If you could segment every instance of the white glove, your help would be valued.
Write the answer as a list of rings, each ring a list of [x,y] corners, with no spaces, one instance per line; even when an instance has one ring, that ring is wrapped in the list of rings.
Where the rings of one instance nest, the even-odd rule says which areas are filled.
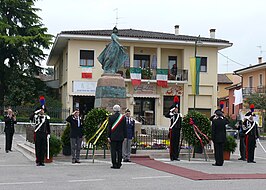
[[[48,134],[47,137],[48,140],[50,138],[50,134]]]

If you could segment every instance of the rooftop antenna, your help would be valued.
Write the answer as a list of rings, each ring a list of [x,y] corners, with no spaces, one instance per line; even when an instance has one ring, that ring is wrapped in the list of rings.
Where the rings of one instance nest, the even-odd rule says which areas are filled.
[[[114,9],[115,12],[116,10],[116,18],[115,27],[117,27],[118,23],[118,18],[119,20],[118,15],[118,8]]]
[[[257,46],[260,50],[260,56],[262,56],[262,53],[265,52],[266,52],[266,51],[262,50],[262,46]]]

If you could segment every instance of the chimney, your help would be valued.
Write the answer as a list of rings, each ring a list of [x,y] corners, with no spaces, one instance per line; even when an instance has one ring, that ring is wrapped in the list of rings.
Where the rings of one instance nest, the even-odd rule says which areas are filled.
[[[175,35],[179,35],[179,25],[175,25]]]
[[[215,38],[215,30],[217,29],[210,29],[210,38],[216,39]]]
[[[262,62],[262,57],[258,57],[258,63],[261,64]]]

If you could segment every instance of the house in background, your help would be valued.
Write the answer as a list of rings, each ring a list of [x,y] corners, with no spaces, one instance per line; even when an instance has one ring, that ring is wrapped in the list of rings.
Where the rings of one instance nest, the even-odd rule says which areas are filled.
[[[151,125],[169,128],[169,120],[163,116],[168,112],[173,102],[173,98],[176,94],[180,98],[179,106],[181,114],[186,114],[189,110],[194,109],[210,116],[217,107],[217,71],[218,51],[225,48],[233,46],[228,40],[215,39],[215,29],[210,29],[210,37],[203,37],[183,35],[179,35],[179,26],[177,25],[174,33],[167,33],[128,29],[118,29],[118,35],[120,44],[124,46],[129,56],[129,60],[122,66],[119,72],[125,79],[126,87],[126,97],[127,107],[130,109],[133,116],[144,125]],[[96,59],[110,41],[112,30],[81,30],[79,31],[63,31],[57,35],[50,53],[47,64],[49,66],[54,66],[55,80],[60,81],[58,86],[61,101],[64,108],[72,110],[78,106],[83,114],[94,108],[95,93],[97,82],[103,72],[101,65]],[[195,56],[196,49],[198,54],[196,56],[201,58],[200,69],[200,76],[199,95],[195,96],[192,93],[190,66],[190,58]],[[130,68],[141,68],[142,72],[141,81],[141,85],[133,85],[130,76]],[[157,83],[156,76],[158,69],[163,69],[167,70],[167,86],[162,86]],[[198,45],[200,41],[201,46]]]

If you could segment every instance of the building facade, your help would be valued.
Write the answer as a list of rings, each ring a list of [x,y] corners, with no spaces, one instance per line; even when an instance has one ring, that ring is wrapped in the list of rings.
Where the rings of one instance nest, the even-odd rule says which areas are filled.
[[[118,30],[119,43],[126,48],[129,58],[121,68],[118,73],[125,79],[126,87],[126,96],[127,106],[131,111],[133,117],[144,125],[150,125],[162,127],[167,127],[170,121],[164,116],[173,102],[173,98],[176,94],[180,100],[180,112],[185,115],[191,108],[202,112],[209,116],[216,109],[217,97],[217,54],[219,50],[232,46],[230,42],[225,40],[215,39],[214,30],[211,30],[211,37],[201,37],[182,35],[178,33],[179,26],[175,26],[175,33],[172,34],[129,29],[123,30]],[[101,65],[97,59],[99,55],[110,41],[110,36],[113,30],[89,30],[85,31],[64,31],[57,35],[49,56],[47,65],[54,66],[55,76],[55,80],[59,81],[59,91],[63,107],[73,110],[75,107],[79,107],[82,113],[86,113],[94,107],[95,94],[97,83],[103,72]],[[195,96],[192,93],[190,66],[190,58],[195,57],[195,53],[197,57],[201,57],[200,68],[200,76],[199,95]],[[167,87],[157,86],[156,73],[157,69],[166,69],[168,73]],[[133,85],[130,76],[130,68],[141,68],[141,85]]]

